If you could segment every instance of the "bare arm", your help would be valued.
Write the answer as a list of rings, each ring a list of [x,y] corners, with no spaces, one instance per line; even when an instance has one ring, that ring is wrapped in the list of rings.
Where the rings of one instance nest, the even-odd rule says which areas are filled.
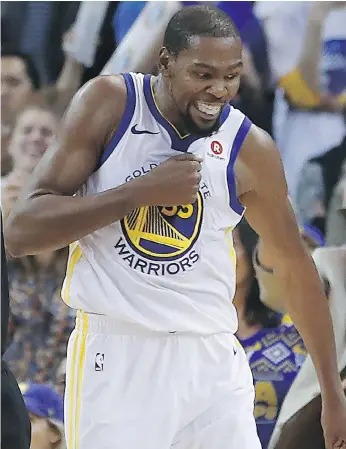
[[[306,33],[301,55],[297,67],[302,77],[310,89],[318,94],[320,90],[320,80],[319,71],[322,49],[322,30],[325,19],[330,9],[324,5],[329,2],[315,2],[310,12]]]
[[[329,13],[333,10],[340,8],[344,8],[346,4],[344,1],[337,2],[331,1],[315,1],[311,9],[307,26],[306,34],[299,62],[297,67],[303,79],[309,88],[317,94],[320,94],[320,65],[322,53],[322,32],[325,21]]]
[[[245,164],[252,174],[253,184],[253,189],[241,196],[241,201],[247,208],[246,217],[250,224],[262,239],[264,245],[269,248],[272,258],[273,275],[277,277],[282,285],[283,299],[287,310],[302,336],[314,363],[321,387],[322,397],[329,402],[340,397],[342,393],[338,371],[332,323],[327,301],[316,269],[310,256],[304,248],[290,203],[287,197],[287,189],[283,169],[278,152],[271,138],[263,131],[253,126],[246,140],[240,153],[241,162]]]
[[[282,4],[279,11],[275,14],[264,19],[264,25],[268,39],[268,43],[272,70],[280,86],[284,91],[290,102],[298,107],[309,108],[321,105],[332,110],[339,107],[336,101],[333,102],[330,98],[321,98],[320,91],[320,64],[322,53],[322,32],[325,19],[331,10],[343,5],[343,2],[320,2],[314,1],[308,14],[306,25],[302,19],[305,7],[297,3],[295,7]],[[302,39],[296,38],[295,33],[299,36],[303,32]]]
[[[90,82],[77,93],[72,102],[64,120],[63,130],[59,146],[47,152],[37,166],[29,183],[21,194],[6,223],[5,234],[8,251],[15,257],[63,247],[95,230],[111,223],[123,217],[135,207],[131,186],[124,186],[85,198],[72,196],[84,183],[95,168],[102,149],[112,130],[121,116],[126,103],[126,88],[122,77],[101,77]]]
[[[280,79],[279,86],[285,90],[285,94],[293,104],[303,107],[313,107],[321,104],[320,89],[320,82],[319,69],[321,57],[321,37],[325,15],[322,10],[324,8],[319,7],[317,1],[312,7],[309,15],[304,42],[303,40],[300,56],[297,65],[290,72],[283,75]],[[322,4],[327,2],[318,2]]]
[[[59,91],[72,90],[70,91],[76,92],[80,86],[84,69],[83,65],[76,60],[70,55],[66,54],[65,57],[65,61],[56,83],[56,89]]]
[[[144,205],[170,205],[189,204],[195,200],[200,178],[200,160],[192,155],[186,154],[172,158],[153,169],[151,173],[100,193],[83,197],[73,196],[82,186],[96,167],[102,149],[113,133],[121,118],[126,104],[126,89],[123,77],[101,77],[91,81],[77,93],[73,100],[65,118],[61,142],[57,148],[47,151],[36,168],[28,185],[20,195],[6,222],[5,235],[8,252],[15,257],[61,248],[99,229],[122,219],[133,210]]]
[[[261,302],[270,308],[280,313],[285,313],[285,308],[282,299],[281,283],[279,279],[274,274],[270,264],[264,264],[261,249],[263,245],[260,239],[255,251],[253,259],[253,263],[255,270],[256,275],[260,288],[260,298]]]

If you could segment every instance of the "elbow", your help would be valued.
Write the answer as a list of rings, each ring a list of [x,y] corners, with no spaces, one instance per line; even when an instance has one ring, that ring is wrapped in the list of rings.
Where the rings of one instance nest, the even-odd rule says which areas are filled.
[[[4,241],[6,250],[9,255],[14,258],[19,258],[24,256],[29,255],[27,244],[25,242],[25,235],[23,226],[21,223],[22,220],[18,217],[9,216],[9,217],[4,224]]]
[[[13,258],[20,258],[25,256],[26,255],[19,245],[13,245],[12,243],[8,244],[7,241],[5,244],[6,250],[9,256],[10,256]]]

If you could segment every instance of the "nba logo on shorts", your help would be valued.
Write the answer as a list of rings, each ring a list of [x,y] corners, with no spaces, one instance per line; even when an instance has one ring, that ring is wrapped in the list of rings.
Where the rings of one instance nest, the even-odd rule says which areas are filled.
[[[103,353],[97,353],[95,359],[95,371],[103,371],[104,355]]]

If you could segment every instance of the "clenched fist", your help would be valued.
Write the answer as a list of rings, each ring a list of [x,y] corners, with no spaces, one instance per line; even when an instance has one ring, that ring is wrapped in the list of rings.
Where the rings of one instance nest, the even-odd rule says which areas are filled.
[[[173,206],[176,205],[189,204],[195,202],[197,195],[201,178],[201,165],[202,159],[188,153],[187,154],[176,156],[169,159],[138,180],[141,185],[139,191],[141,205]]]

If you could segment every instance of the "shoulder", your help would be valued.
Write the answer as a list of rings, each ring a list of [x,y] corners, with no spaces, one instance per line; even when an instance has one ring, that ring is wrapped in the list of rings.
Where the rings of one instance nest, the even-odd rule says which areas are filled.
[[[77,102],[93,103],[103,105],[113,103],[115,99],[119,102],[126,101],[127,91],[125,80],[122,75],[102,75],[104,76],[99,76],[91,80],[81,87],[74,97],[74,102],[79,101]]]
[[[276,146],[271,136],[267,132],[253,124],[252,124],[250,129],[245,139],[240,153],[243,158],[249,157],[253,158],[266,157],[270,157],[270,156],[278,153]]]
[[[86,138],[90,138],[98,140],[98,135],[102,141],[108,137],[111,132],[119,123],[126,109],[127,97],[127,89],[125,80],[122,75],[110,76],[99,76],[91,80],[81,87],[72,100],[64,118],[64,124],[68,135],[71,136],[71,132],[77,133],[78,136],[82,135]]]

